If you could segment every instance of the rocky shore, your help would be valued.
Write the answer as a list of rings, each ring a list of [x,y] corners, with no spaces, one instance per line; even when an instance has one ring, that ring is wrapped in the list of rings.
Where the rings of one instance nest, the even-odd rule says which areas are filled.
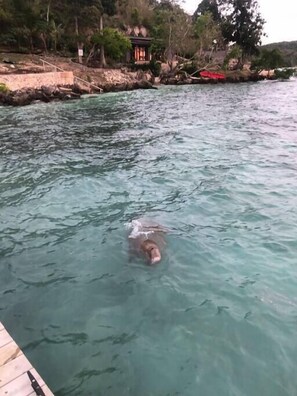
[[[24,88],[12,91],[0,92],[0,105],[9,106],[21,106],[28,105],[35,102],[39,102],[66,101],[78,99],[84,94],[129,91],[139,89],[158,89],[153,84],[153,78],[150,82],[146,76],[140,76],[140,79],[130,79],[119,82],[119,80],[111,81],[104,81],[101,85],[100,90],[95,88],[88,88],[79,84],[64,86],[55,85],[53,86],[42,86],[36,89],[32,88]],[[253,82],[262,81],[268,77],[257,74],[249,74],[241,75],[240,74],[226,75],[225,80],[217,80],[205,78],[200,78],[178,75],[173,77],[169,76],[162,76],[158,82],[159,84],[168,85],[187,85],[212,84]],[[275,79],[273,75],[268,79]]]
[[[159,78],[155,78],[150,71],[140,71],[133,72],[127,68],[109,69],[102,69],[92,68],[77,64],[68,59],[56,57],[49,57],[41,59],[35,56],[15,58],[10,54],[8,59],[0,61],[0,83],[4,83],[2,90],[0,85],[0,105],[22,106],[37,102],[64,101],[78,99],[84,94],[128,91],[138,89],[157,89],[154,84],[176,85],[212,84],[229,83],[254,82],[266,79],[274,79],[273,75],[263,75],[246,71],[220,71],[227,77],[222,80],[218,80],[191,76],[183,71],[173,76],[164,71]],[[53,64],[56,69],[53,72]],[[11,89],[6,90],[6,86]]]
[[[79,99],[84,94],[89,94],[91,91],[87,89],[83,88],[79,85],[76,84],[71,86],[43,86],[37,89],[31,88],[25,88],[13,91],[0,92],[0,105],[13,106],[21,106],[28,105],[35,102],[44,102],[46,103],[54,101],[65,101]],[[152,83],[146,80],[141,80],[129,83],[111,84],[107,84],[102,88],[104,92],[114,92],[127,91],[139,89],[154,89]],[[96,92],[96,90],[92,90],[92,92]]]
[[[127,91],[139,89],[154,89],[154,77],[150,71],[145,72],[141,71],[130,72],[127,68],[107,69],[103,69],[93,68],[78,64],[67,58],[57,57],[43,57],[42,59],[34,55],[9,54],[5,55],[0,55],[0,105],[4,105],[21,106],[30,104],[38,101],[42,102],[61,101],[79,99],[83,94]]]
[[[262,81],[266,79],[274,80],[276,78],[273,76],[268,77],[257,73],[234,73],[232,74],[226,74],[226,78],[220,80],[207,78],[184,76],[186,75],[178,75],[173,77],[171,76],[164,76],[160,78],[160,83],[166,85],[196,85],[213,84],[232,83],[255,82]]]

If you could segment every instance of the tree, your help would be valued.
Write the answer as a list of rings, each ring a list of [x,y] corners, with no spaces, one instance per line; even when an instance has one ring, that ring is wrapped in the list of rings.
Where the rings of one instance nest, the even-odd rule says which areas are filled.
[[[6,28],[10,27],[11,24],[13,20],[12,10],[7,3],[8,2],[4,0],[0,0],[0,20],[1,30]]]
[[[111,28],[105,28],[102,33],[97,33],[92,36],[91,42],[96,45],[100,46],[104,46],[105,51],[108,56],[114,60],[119,60],[125,55],[127,51],[133,49],[130,40],[126,36],[115,29]]]
[[[73,36],[73,29],[77,45],[77,49],[79,54],[79,63],[82,63],[82,57],[80,52],[84,47],[85,42],[89,33],[90,29],[97,27],[101,13],[100,6],[102,5],[96,0],[64,0],[64,11],[66,15],[70,15],[68,16],[69,22],[66,18],[66,23],[70,32],[71,36]]]
[[[249,56],[254,55],[258,53],[258,46],[261,42],[261,38],[265,21],[263,19],[258,11],[258,0],[220,0],[220,4],[222,12],[222,30],[224,38],[228,42],[234,42],[242,48],[242,61]]]
[[[221,37],[221,33],[219,25],[215,22],[210,12],[206,12],[206,13],[198,17],[195,23],[194,28],[195,36],[198,40],[199,46],[199,54],[201,58],[203,50],[209,50],[213,45],[214,40],[218,41]]]
[[[163,53],[171,69],[173,68],[173,62],[175,55],[178,55],[184,57],[195,52],[195,48],[193,26],[191,22],[191,18],[180,8],[178,4],[173,1],[163,0],[154,9],[155,14],[152,32],[154,38],[153,47],[158,53]]]
[[[255,68],[259,70],[263,69],[268,70],[276,69],[276,68],[284,66],[284,60],[279,50],[277,49],[270,50],[266,49],[262,49],[260,53],[260,56],[252,62],[252,68]]]
[[[63,24],[57,24],[53,18],[50,22],[49,29],[49,33],[50,39],[52,43],[52,47],[55,52],[57,51],[57,47],[58,43],[61,38],[61,37],[64,32],[62,25]]]
[[[195,21],[201,16],[207,14],[205,13],[210,13],[212,17],[215,22],[221,22],[221,17],[217,0],[202,0],[202,1],[198,6],[196,10],[193,15],[193,20]]]
[[[117,11],[119,23],[120,23],[119,27],[128,26],[134,27],[136,25],[143,25],[148,28],[152,28],[153,9],[156,4],[151,4],[150,0],[117,0]]]
[[[235,68],[233,64],[233,68],[237,69],[238,67],[239,60],[242,58],[242,51],[241,47],[236,44],[234,44],[229,50],[224,60],[224,67],[228,69],[229,65],[231,59],[236,59],[237,61],[237,65],[236,63]]]
[[[104,13],[110,16],[115,14],[116,12],[116,0],[99,0],[100,6],[99,4],[100,12],[100,26],[99,30],[101,35],[103,36],[104,34],[103,17]],[[100,67],[106,67],[106,62],[104,48],[104,40],[102,40],[102,43],[100,47]]]

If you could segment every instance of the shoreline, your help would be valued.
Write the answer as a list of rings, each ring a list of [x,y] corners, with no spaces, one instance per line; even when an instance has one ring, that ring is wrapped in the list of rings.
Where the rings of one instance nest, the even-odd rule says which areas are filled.
[[[77,84],[69,85],[55,85],[43,86],[40,88],[24,88],[17,90],[5,92],[0,92],[0,106],[24,106],[40,102],[48,103],[50,102],[65,101],[81,99],[82,95],[87,94],[98,94],[102,95],[111,92],[116,92],[129,91],[143,89],[156,89],[158,88],[148,81],[143,80],[129,84],[117,84],[103,88],[101,93],[95,90],[90,91],[82,88]]]
[[[159,86],[166,85],[195,85],[237,83],[261,81],[267,79],[275,79],[274,75],[263,75],[249,71],[220,71],[227,77],[222,80],[216,80],[203,77],[194,77],[187,74],[179,74],[175,76],[164,74],[159,77],[154,77],[151,71],[138,70],[133,72],[127,67],[103,69],[89,67],[76,63],[72,59],[49,55],[41,57],[37,55],[23,55],[15,53],[6,54],[0,53],[1,58],[0,65],[0,106],[24,106],[38,101],[42,102],[63,101],[79,99],[84,94],[130,91],[140,89],[155,89]]]
[[[106,93],[132,91],[142,89],[153,89],[157,90],[159,86],[204,85],[218,85],[257,82],[267,80],[277,80],[273,77],[266,78],[268,77],[251,75],[250,77],[228,77],[224,80],[215,80],[203,78],[188,79],[184,80],[179,80],[175,78],[164,78],[156,85],[145,79],[135,81],[127,83],[121,83],[107,84],[102,86],[102,93],[95,89],[84,89],[80,84],[64,85],[44,85],[39,88],[24,88],[16,90],[10,90],[6,92],[0,92],[0,106],[24,106],[39,102],[49,103],[50,102],[76,100],[81,98],[85,94],[98,94],[102,95]]]
[[[27,68],[15,69],[8,66],[5,72],[0,73],[0,106],[23,106],[38,102],[66,101],[80,99],[83,94],[100,94],[112,92],[119,92],[136,90],[141,89],[158,89],[158,86],[167,85],[177,86],[184,85],[197,85],[256,82],[266,80],[276,80],[275,75],[262,75],[257,73],[236,71],[225,73],[225,78],[220,80],[181,74],[174,76],[165,75],[155,78],[150,71],[143,71],[131,72],[127,68],[117,69],[89,69],[75,65],[71,67],[66,71],[60,72],[47,72],[39,67],[39,69],[33,68],[31,63]]]

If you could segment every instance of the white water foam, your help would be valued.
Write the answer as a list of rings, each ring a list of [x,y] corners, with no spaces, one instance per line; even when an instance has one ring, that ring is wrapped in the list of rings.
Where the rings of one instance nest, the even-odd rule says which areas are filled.
[[[145,236],[147,239],[150,234],[154,233],[154,231],[144,231],[143,228],[144,228],[142,223],[138,220],[132,220],[131,223],[127,223],[126,225],[127,229],[132,229],[131,234],[130,232],[129,238],[133,238],[134,239],[140,236]]]

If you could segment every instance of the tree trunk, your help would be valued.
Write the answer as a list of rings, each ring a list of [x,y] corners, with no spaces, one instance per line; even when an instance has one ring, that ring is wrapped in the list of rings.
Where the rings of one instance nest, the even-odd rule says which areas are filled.
[[[83,55],[81,53],[83,50],[84,45],[83,43],[78,41],[77,43],[78,53],[78,60],[81,65],[83,62]]]
[[[173,69],[173,60],[174,56],[172,48],[172,26],[169,19],[169,32],[168,43],[167,58],[167,62],[169,66],[171,73]]]
[[[47,12],[46,17],[47,25],[49,22],[49,17],[50,9],[50,5],[51,1],[49,1],[47,8]]]
[[[46,39],[44,33],[42,33],[41,32],[40,37],[43,43],[45,52],[47,53],[47,46]]]
[[[76,15],[74,19],[75,19],[75,33],[78,37],[79,34],[78,25],[78,19]]]
[[[102,44],[100,47],[100,57],[99,66],[102,68],[106,67],[106,62],[104,49],[104,45]],[[100,34],[103,35],[103,15],[101,15],[100,18]]]
[[[86,61],[86,65],[88,65],[90,60],[94,55],[96,48],[96,46],[95,43],[91,49]]]
[[[82,58],[82,56],[80,54],[80,50],[84,49],[83,48],[83,44],[79,42],[79,36],[78,19],[76,15],[75,18],[75,33],[77,37],[77,44],[78,56],[78,60],[81,65],[83,63]]]
[[[29,37],[30,46],[30,50],[32,54],[34,52],[34,48],[32,35],[30,32],[30,39]]]
[[[56,54],[57,50],[57,34],[55,30],[53,38],[54,51]]]

